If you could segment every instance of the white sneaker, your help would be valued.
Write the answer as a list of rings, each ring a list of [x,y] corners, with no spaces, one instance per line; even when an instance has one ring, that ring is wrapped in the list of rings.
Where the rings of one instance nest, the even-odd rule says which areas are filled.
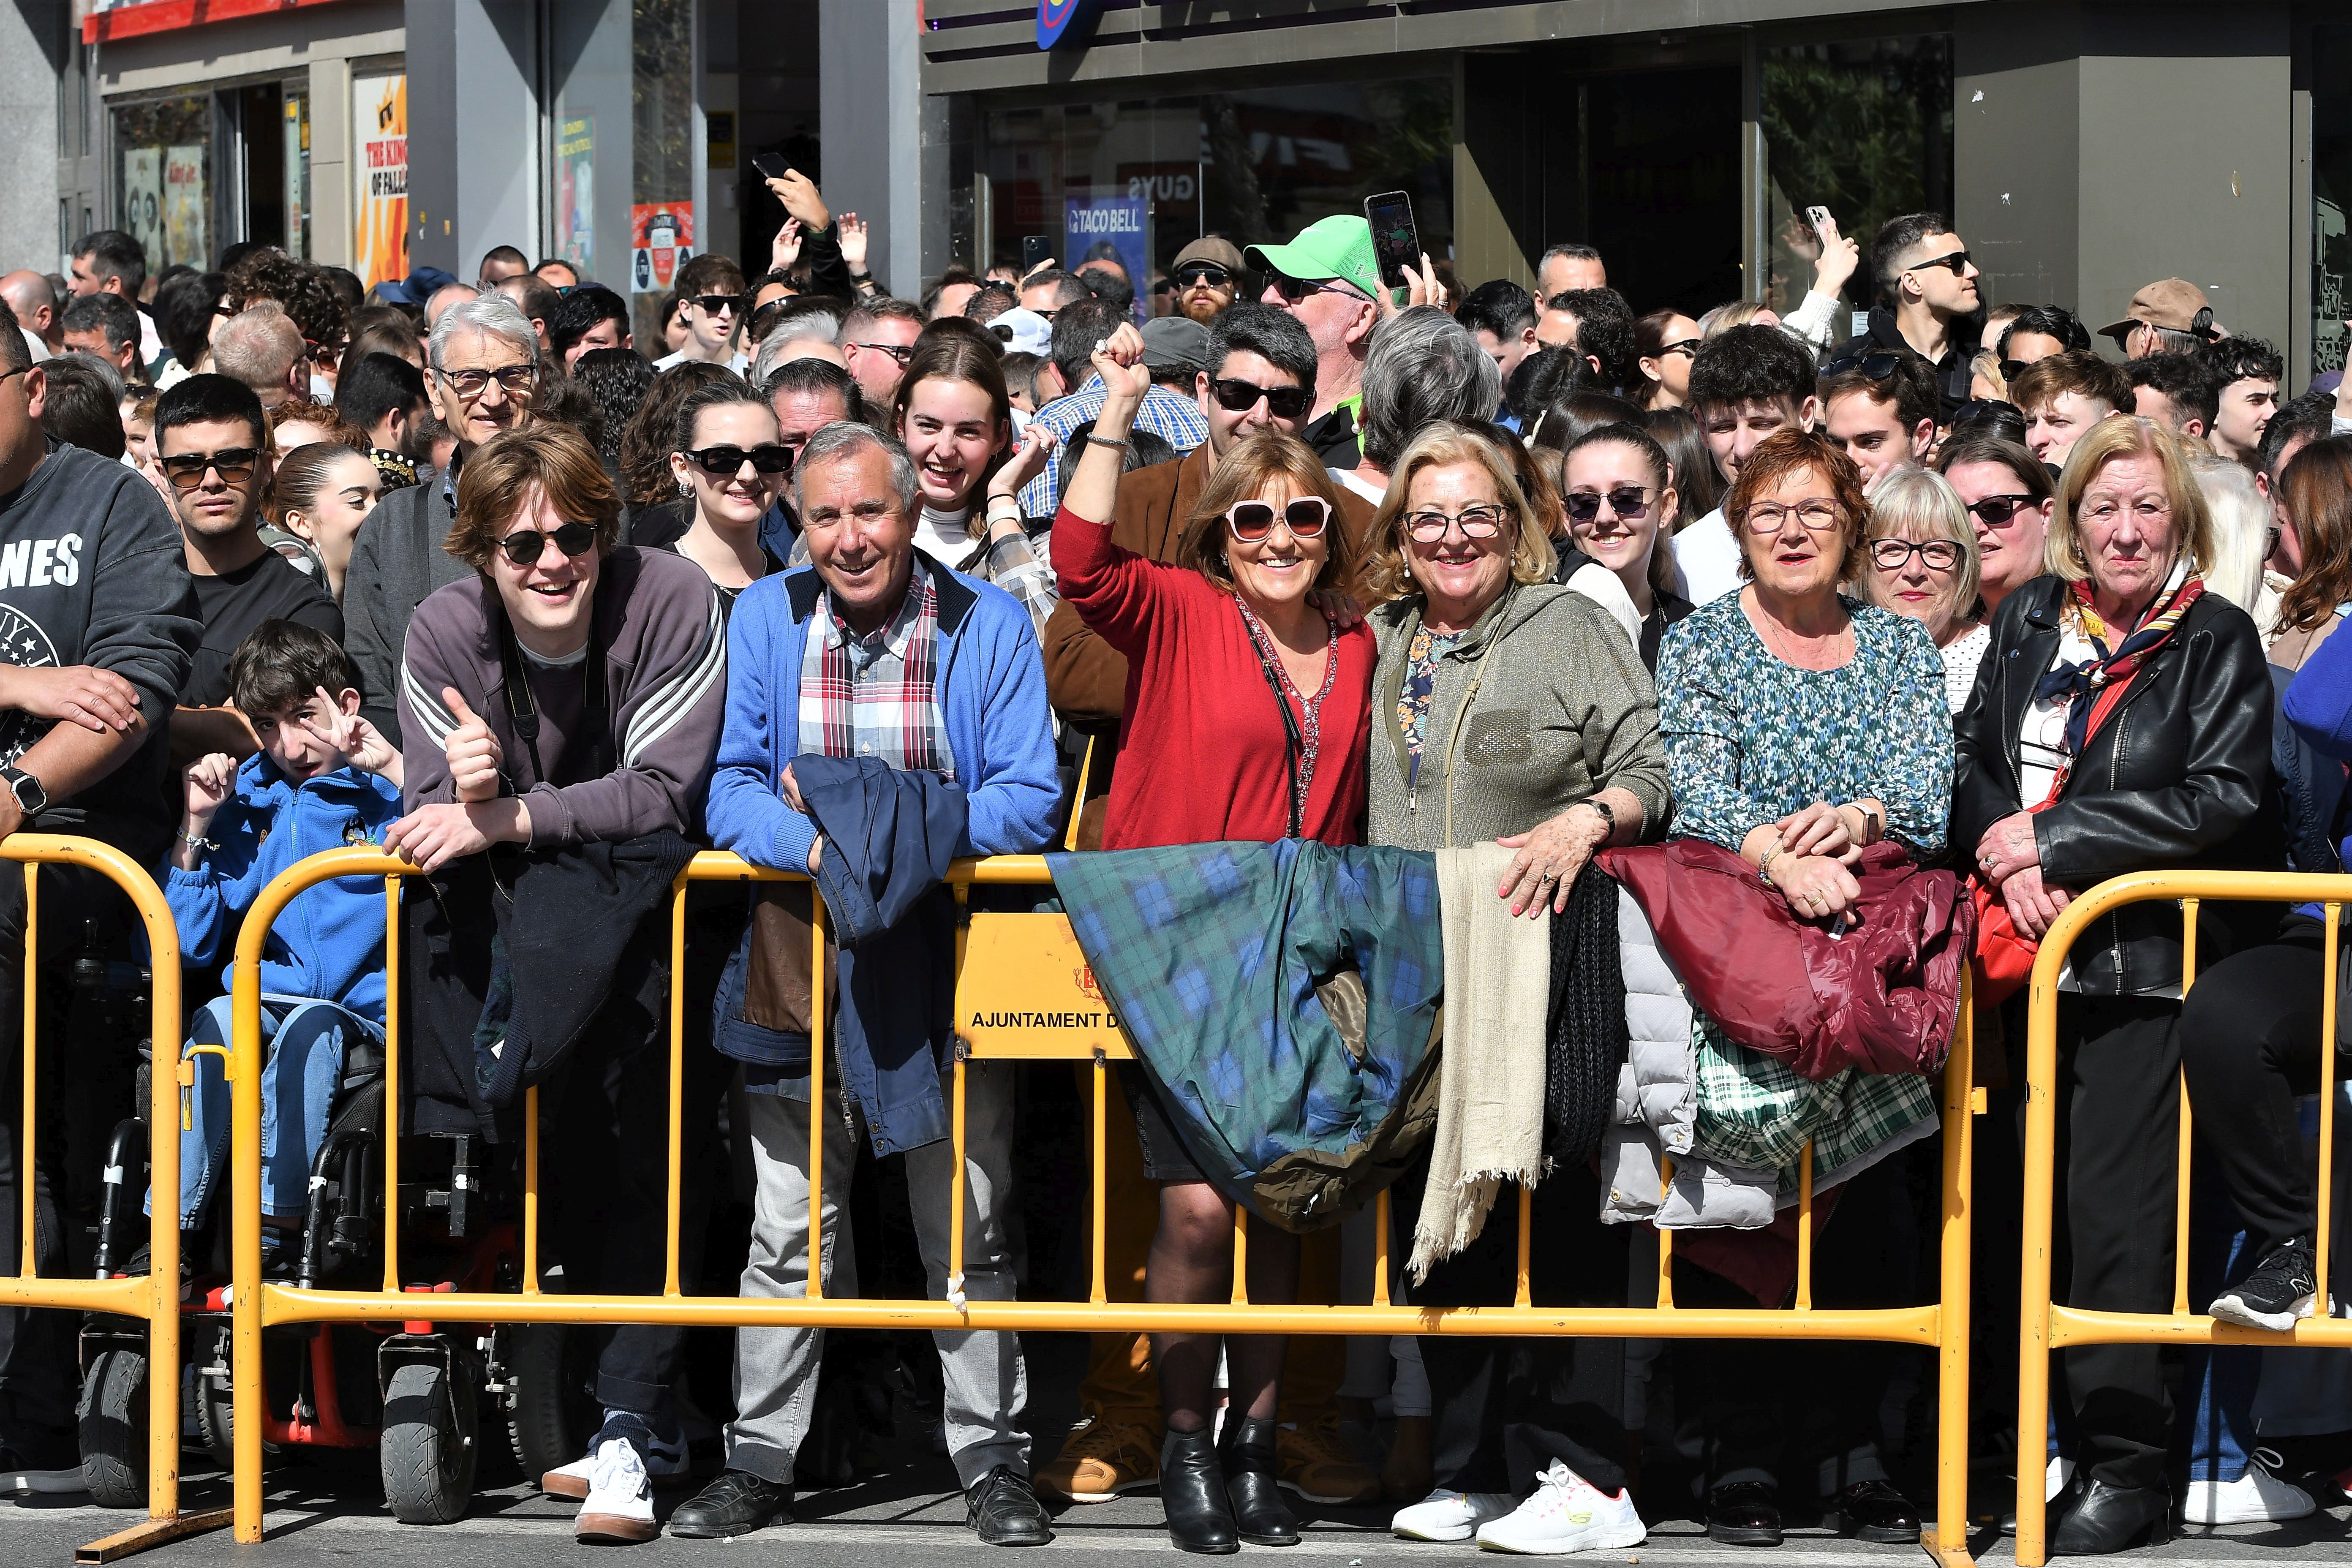
[[[1602,1493],[1556,1458],[1539,1480],[1532,1495],[1507,1517],[1488,1521],[1478,1529],[1475,1539],[1483,1549],[1527,1554],[1562,1554],[1580,1551],[1616,1549],[1638,1545],[1646,1539],[1646,1530],[1630,1497],[1622,1491],[1613,1497]]]
[[[1512,1513],[1517,1500],[1511,1493],[1465,1493],[1436,1489],[1420,1502],[1398,1510],[1391,1521],[1391,1532],[1400,1538],[1429,1542],[1458,1542],[1471,1539],[1480,1526]]]
[[[649,1433],[636,1446],[649,1480],[656,1486],[684,1485],[692,1479],[686,1446],[681,1437],[665,1438]],[[547,1495],[583,1500],[590,1497],[598,1441],[592,1441],[590,1453],[571,1463],[542,1474],[540,1480],[541,1490]]]
[[[2045,1472],[2045,1502],[2054,1502],[2069,1483],[2074,1470],[2074,1461],[2063,1455],[2050,1457]]]
[[[2270,1468],[2282,1462],[2276,1453],[2259,1449],[2242,1477],[2237,1481],[2190,1480],[2183,1508],[2183,1522],[2206,1526],[2284,1521],[2305,1518],[2316,1510],[2315,1500],[2302,1489],[2270,1473]]]
[[[631,1543],[652,1540],[660,1532],[654,1517],[651,1485],[643,1461],[632,1442],[615,1437],[600,1441],[590,1469],[590,1490],[575,1523],[575,1539],[584,1542]]]

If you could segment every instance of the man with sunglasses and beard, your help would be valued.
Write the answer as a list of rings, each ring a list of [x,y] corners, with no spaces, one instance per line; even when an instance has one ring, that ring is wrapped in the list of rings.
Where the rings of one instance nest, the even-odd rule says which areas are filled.
[[[1983,304],[1977,281],[1980,275],[1965,245],[1943,214],[1917,213],[1893,217],[1877,231],[1870,252],[1882,301],[1869,312],[1866,331],[1839,345],[1829,357],[1834,362],[1889,351],[1916,353],[1935,368],[1941,405],[1940,425],[1969,399],[1970,363],[1979,346]]]
[[[343,616],[328,592],[265,544],[258,532],[261,506],[272,472],[262,405],[253,390],[226,375],[190,375],[161,396],[152,425],[156,460],[171,489],[202,629],[173,720],[170,742],[174,767],[217,752],[243,760],[260,749],[245,717],[230,705],[229,665],[236,648],[261,623],[284,618],[341,641]]]
[[[540,1083],[564,1289],[598,1293],[656,1293],[664,1280],[669,1057],[667,1036],[668,884],[690,855],[726,704],[728,638],[719,598],[705,570],[679,555],[618,545],[620,499],[592,445],[571,426],[550,422],[488,439],[468,458],[447,547],[467,573],[419,605],[408,627],[399,688],[406,814],[386,830],[384,847],[421,867],[430,885],[412,884],[406,930],[423,952],[411,969],[415,1110],[404,1131],[519,1135],[524,1081]],[[651,1485],[686,1473],[685,1437],[674,1400],[683,1330],[636,1326],[616,1329],[599,1352],[593,1392],[604,1418],[583,1458],[537,1479],[550,1494],[584,1499],[574,1533],[583,1541],[636,1542],[656,1536]],[[567,934],[560,945],[541,940],[553,922]]]
[[[1196,240],[1179,252],[1169,275],[1174,289],[1177,312],[1205,326],[1213,325],[1218,315],[1234,304],[1240,297],[1244,262],[1241,251],[1224,237],[1211,235]]]
[[[153,488],[141,472],[79,447],[49,444],[41,426],[47,387],[13,312],[0,304],[0,838],[24,828],[98,838],[145,866],[158,863],[170,843],[164,721],[185,675],[198,625],[181,541]],[[75,1430],[77,1313],[0,1307],[0,1489],[57,1492],[83,1491]],[[20,1055],[26,901],[25,867],[0,860],[0,1273],[15,1276],[26,1253]],[[110,941],[137,924],[102,872],[52,865],[40,875],[41,951],[59,954],[82,942],[89,920]],[[68,1162],[97,1152],[69,1149],[60,1124],[42,1128],[33,1260],[41,1275],[67,1274],[66,1230],[52,1202]],[[102,1068],[87,1059],[68,1077],[67,1094],[106,1094]],[[128,1075],[111,1087],[119,1097],[92,1106],[95,1126],[109,1126],[129,1101]]]

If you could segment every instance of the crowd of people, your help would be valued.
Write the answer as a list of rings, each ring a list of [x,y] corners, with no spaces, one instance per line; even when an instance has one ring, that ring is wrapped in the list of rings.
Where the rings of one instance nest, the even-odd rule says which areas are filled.
[[[1492,898],[1513,918],[1565,920],[1597,857],[1682,842],[1784,923],[1839,936],[1877,917],[1890,867],[1955,873],[1979,968],[1979,1080],[2021,1101],[2022,1018],[1997,984],[2083,891],[2122,872],[2182,867],[2341,870],[2352,711],[2352,391],[2320,384],[2290,399],[2270,345],[2225,331],[2193,283],[2153,282],[2097,332],[2060,304],[1989,304],[1965,242],[1938,214],[1898,216],[1862,246],[1828,233],[1801,307],[1634,310],[1587,246],[1461,292],[1429,258],[1385,280],[1361,218],[1328,216],[1278,245],[1202,237],[1142,280],[1112,256],[945,274],[907,300],[869,271],[866,227],[796,172],[769,183],[789,216],[761,275],[700,254],[651,315],[564,262],[492,249],[471,284],[429,269],[383,286],[257,247],[150,279],[137,241],[105,230],[75,247],[70,278],[1,277],[0,400],[0,823],[101,839],[155,870],[195,984],[178,1217],[206,1257],[229,1149],[223,964],[238,919],[276,875],[319,849],[375,842],[421,868],[404,903],[411,1131],[513,1134],[526,1082],[542,1095],[563,1289],[644,1293],[663,1286],[671,985],[687,988],[686,1137],[735,1171],[750,1214],[745,1298],[856,1293],[853,1173],[891,1154],[928,1295],[999,1301],[1038,1290],[1024,1215],[1069,1206],[1025,1173],[1023,1081],[1004,1061],[967,1066],[961,1275],[950,1279],[952,1036],[938,972],[957,917],[940,888],[953,857],[1280,841],[1502,854]],[[1096,1335],[1074,1430],[1034,1468],[1020,1335],[940,1331],[936,1369],[908,1366],[986,1543],[1050,1541],[1047,1507],[1158,1486],[1174,1545],[1205,1553],[1299,1542],[1294,1504],[1391,1504],[1396,1535],[1540,1554],[1635,1545],[1644,1408],[1669,1405],[1699,1515],[1718,1541],[1776,1546],[1791,1514],[1889,1544],[1920,1539],[1896,1450],[1920,1381],[1904,1349],[1533,1338]],[[2320,911],[2206,904],[2188,988],[2178,912],[2144,905],[2084,931],[2060,982],[2060,1299],[2080,1308],[2161,1312],[2170,1305],[2181,1072],[2209,1174],[2190,1242],[2199,1309],[2271,1331],[2330,1309],[2297,1100],[2321,1086],[2325,932]],[[2198,1350],[2178,1386],[2152,1345],[2070,1348],[2052,1434],[2007,1435],[2048,1477],[2058,1553],[2114,1552],[2200,1525],[2298,1517],[2315,1500],[2255,1458],[2258,1350]],[[278,918],[263,959],[265,1266],[292,1255],[345,1062],[385,1044],[382,884],[314,886]],[[1883,1117],[1841,1179],[1813,1255],[1815,1305],[1899,1304],[1927,1278],[1918,1069],[1780,1083],[1703,1010],[1684,1057],[1754,1093],[1753,1138]],[[1132,1069],[1105,1158],[1112,1294],[1168,1303],[1230,1299],[1235,1195],[1211,1179],[1178,1099]],[[809,1329],[740,1330],[719,1474],[666,1517],[671,1535],[727,1538],[791,1520],[827,1380],[882,1376]],[[579,1500],[582,1539],[655,1537],[654,1488],[694,1479],[681,1329],[636,1327],[602,1340],[593,1377],[602,1426],[543,1488]],[[1626,1195],[1598,1161],[1526,1184],[1538,1304],[1643,1302]],[[0,1311],[0,1468],[59,1475],[74,1465],[73,1352],[58,1313]],[[1250,1231],[1250,1301],[1364,1300],[1364,1216],[1307,1235]],[[823,896],[836,958],[815,973],[808,883],[697,889],[684,971],[670,973],[667,890],[697,847],[809,876]],[[1394,1283],[1414,1305],[1506,1305],[1517,1279],[1509,1225]],[[1681,1303],[1782,1306],[1789,1279],[1697,1242],[1675,1251]],[[0,1232],[37,1188],[36,1259],[63,1268],[56,1138],[29,1173],[12,1090]],[[0,861],[0,1083],[21,1058],[25,873]],[[38,917],[49,951],[111,906],[98,873],[49,869]],[[811,1035],[826,1042],[823,1215],[811,1214]],[[1655,1191],[1646,1216],[1687,1203],[1703,1243],[1739,1195]],[[1978,1206],[1981,1253],[2015,1258],[2014,1219]],[[1989,1132],[1977,1162],[1990,1193],[2011,1136]],[[1840,339],[1853,278],[1874,303]],[[1979,1417],[2001,1422],[1996,1353]]]

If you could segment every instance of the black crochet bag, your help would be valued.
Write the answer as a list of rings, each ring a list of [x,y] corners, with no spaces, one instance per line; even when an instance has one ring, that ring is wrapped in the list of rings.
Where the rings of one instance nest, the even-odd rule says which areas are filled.
[[[1618,942],[1619,885],[1590,862],[1575,881],[1566,910],[1552,917],[1544,1138],[1545,1156],[1557,1165],[1582,1166],[1597,1154],[1613,1107],[1617,1083],[1629,1049],[1623,979]]]

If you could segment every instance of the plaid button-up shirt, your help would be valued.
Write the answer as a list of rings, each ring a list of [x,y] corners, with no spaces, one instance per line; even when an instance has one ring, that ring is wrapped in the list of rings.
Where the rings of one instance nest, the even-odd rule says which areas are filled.
[[[951,780],[955,775],[954,758],[936,697],[937,646],[937,595],[922,557],[916,553],[907,591],[893,619],[870,635],[859,637],[843,620],[826,592],[804,644],[798,706],[799,751],[839,758],[872,756],[897,769],[931,771]]]
[[[1065,444],[1073,429],[1097,417],[1107,398],[1107,389],[1099,375],[1092,375],[1082,388],[1041,408],[1030,422],[1051,429],[1059,443],[1048,452],[1045,471],[1024,487],[1019,497],[1024,514],[1031,518],[1050,517],[1055,511],[1063,461],[1075,461],[1076,454],[1068,452]],[[1206,441],[1209,429],[1195,400],[1154,384],[1148,391],[1134,420],[1134,427],[1151,431],[1168,440],[1180,457]]]

